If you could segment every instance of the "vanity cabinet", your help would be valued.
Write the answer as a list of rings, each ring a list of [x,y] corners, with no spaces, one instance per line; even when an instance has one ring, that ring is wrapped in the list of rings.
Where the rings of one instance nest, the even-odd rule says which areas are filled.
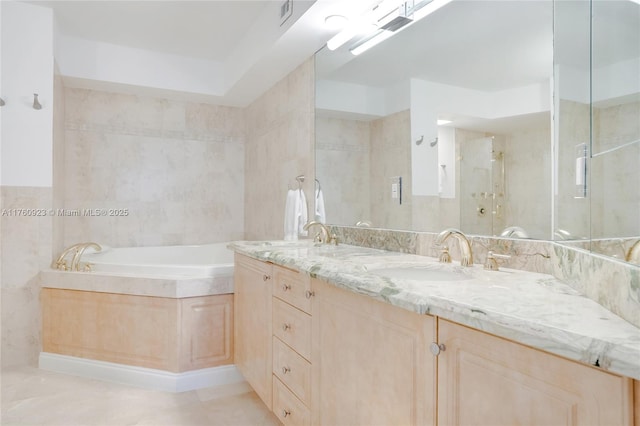
[[[236,255],[235,282],[235,362],[251,386],[284,425],[350,425],[560,425],[639,425],[640,384],[634,381],[436,317],[414,313],[335,286],[290,269]]]
[[[235,350],[235,364],[245,378],[269,409],[272,408],[272,294],[273,265],[259,261],[236,253],[235,258],[234,281],[235,303],[235,328],[234,332]]]
[[[632,425],[632,380],[610,374],[589,366],[581,364],[444,320],[438,319],[438,341],[445,348],[438,356],[438,424],[445,425],[597,425]]]
[[[433,317],[410,312],[340,288],[313,278],[312,373],[313,395],[312,425],[433,425],[435,420],[434,402],[435,398],[435,358],[428,350],[429,344],[434,341],[435,322]]]

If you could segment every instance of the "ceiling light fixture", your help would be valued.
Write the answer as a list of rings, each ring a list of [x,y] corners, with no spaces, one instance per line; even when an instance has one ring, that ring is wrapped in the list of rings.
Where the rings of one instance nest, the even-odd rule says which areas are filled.
[[[353,38],[356,34],[355,30],[353,26],[349,26],[337,34],[333,37],[327,42],[327,46],[329,50],[334,51]]]
[[[348,25],[340,32],[327,42],[327,47],[331,50],[336,50],[359,34],[366,34],[349,50],[355,55],[360,54],[387,39],[398,32],[437,10],[453,0],[383,0],[354,22]],[[363,23],[373,27],[370,31],[362,31]]]
[[[350,52],[355,55],[358,55],[373,47],[387,39],[391,37],[394,33],[390,31],[384,30],[378,30],[373,36],[367,39],[363,42],[350,49]]]
[[[438,118],[437,123],[438,126],[448,124],[452,122],[451,120],[439,119]]]

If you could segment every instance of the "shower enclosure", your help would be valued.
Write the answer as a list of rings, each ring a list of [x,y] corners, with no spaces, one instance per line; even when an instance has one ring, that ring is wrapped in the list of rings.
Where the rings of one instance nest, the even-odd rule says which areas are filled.
[[[505,165],[504,142],[500,136],[489,136],[471,140],[460,145],[460,166],[461,228],[470,234],[489,235],[497,235],[506,227],[504,216],[506,196],[505,191]]]

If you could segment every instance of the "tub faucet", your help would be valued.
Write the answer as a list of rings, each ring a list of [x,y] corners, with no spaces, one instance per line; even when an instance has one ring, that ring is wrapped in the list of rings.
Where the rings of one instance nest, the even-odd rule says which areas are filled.
[[[458,240],[461,254],[461,266],[473,266],[473,256],[470,242],[464,234],[460,230],[453,228],[447,228],[438,235],[436,239],[435,246],[441,247],[448,238],[452,236]],[[448,255],[448,250],[446,249],[440,259],[441,262],[451,262],[450,258]]]
[[[626,261],[640,265],[640,240],[639,240],[634,243],[634,244],[629,250],[626,255],[625,258]]]
[[[71,266],[67,264],[66,258],[70,253],[74,252],[74,257],[78,250],[84,243],[79,243],[71,246],[64,250],[52,266],[55,269],[66,271],[71,270]]]
[[[85,250],[89,247],[93,247],[98,252],[102,250],[102,248],[98,243],[91,242],[81,244],[79,248],[77,249],[75,254],[72,260],[71,266],[71,270],[80,271],[80,263],[81,257]],[[85,264],[83,268],[83,272],[89,272],[91,269],[91,265]]]
[[[103,250],[97,243],[89,242],[87,243],[78,243],[71,246],[64,250],[58,258],[52,265],[53,268],[65,271],[80,271],[80,259],[87,247],[92,247],[99,251]],[[74,253],[70,264],[67,264],[66,258],[70,253]],[[84,271],[89,271],[91,266],[87,264],[83,268]]]
[[[310,229],[312,226],[317,225],[322,229],[314,236],[314,241],[322,243],[338,245],[338,240],[336,234],[331,234],[326,226],[320,222],[316,221],[311,221],[305,224],[303,229],[306,231]]]

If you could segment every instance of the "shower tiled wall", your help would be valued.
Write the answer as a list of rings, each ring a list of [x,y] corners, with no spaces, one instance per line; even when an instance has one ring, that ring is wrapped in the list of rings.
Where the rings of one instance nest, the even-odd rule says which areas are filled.
[[[314,59],[310,58],[255,101],[245,110],[246,138],[245,178],[248,183],[245,188],[245,239],[282,239],[284,235],[284,208],[288,188],[297,188],[295,177],[302,174],[306,177],[304,187],[309,208],[313,209],[314,169]]]
[[[65,163],[55,165],[64,169],[64,208],[72,212],[78,209],[107,209],[107,216],[69,216],[64,218],[64,246],[89,240],[113,246],[142,246],[207,243],[243,239],[244,185],[244,129],[241,109],[81,89],[67,89],[65,93]]]

